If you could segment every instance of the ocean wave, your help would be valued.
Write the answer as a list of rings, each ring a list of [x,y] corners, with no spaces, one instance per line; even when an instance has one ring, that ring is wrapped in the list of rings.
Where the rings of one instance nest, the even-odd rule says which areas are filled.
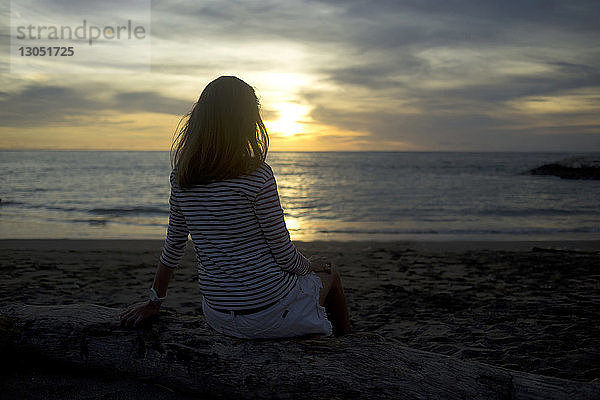
[[[24,202],[5,200],[1,200],[0,206],[19,206],[23,208],[56,211],[70,213],[77,212],[95,215],[115,217],[128,216],[164,216],[169,214],[169,210],[168,207],[161,208],[157,207],[147,206],[118,207],[94,208],[76,207],[68,206],[54,205],[32,204]]]
[[[88,213],[96,215],[117,216],[140,215],[168,215],[169,213],[168,208],[162,208],[146,206],[133,206],[135,207],[111,208],[95,208],[87,210]]]
[[[592,227],[566,228],[561,229],[555,228],[525,228],[517,229],[513,228],[501,229],[362,229],[358,228],[340,229],[323,229],[315,230],[315,233],[338,234],[363,234],[376,235],[380,234],[389,235],[517,235],[550,234],[589,233],[600,233],[600,227]]]
[[[487,208],[489,209],[471,210],[464,210],[464,215],[496,216],[518,217],[539,216],[551,216],[574,215],[595,215],[599,212],[591,210],[573,209],[572,210],[556,208]]]
[[[71,219],[73,220],[64,221],[67,222],[86,223],[90,225],[102,226],[106,225],[109,221],[104,219]]]
[[[82,211],[84,211],[80,209],[75,207],[69,207],[51,206],[30,206],[33,208],[41,208],[56,211],[73,212]]]
[[[26,203],[21,202],[17,201],[5,200],[2,199],[0,202],[0,206],[14,206],[25,205]]]
[[[93,218],[85,219],[87,218],[64,219],[48,218],[47,221],[51,222],[87,224],[94,226],[104,226],[108,224],[115,225],[121,225],[143,227],[155,227],[166,228],[167,225],[164,223],[153,222],[147,221],[133,221],[121,220],[106,218]]]

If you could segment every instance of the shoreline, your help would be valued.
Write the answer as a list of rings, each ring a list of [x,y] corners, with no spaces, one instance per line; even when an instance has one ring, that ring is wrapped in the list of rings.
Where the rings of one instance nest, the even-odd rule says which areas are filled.
[[[407,247],[422,251],[434,252],[491,250],[498,251],[527,251],[535,247],[560,249],[576,251],[600,251],[600,240],[596,239],[582,240],[576,240],[453,240],[390,240],[386,241],[370,240],[343,241],[335,240],[316,240],[310,241],[292,240],[297,246],[342,246],[351,245],[356,247],[377,246]],[[73,239],[68,238],[60,239],[43,239],[33,238],[31,239],[0,239],[0,249],[12,248],[17,249],[50,249],[57,245],[62,246],[67,243],[81,250],[94,249],[100,242],[119,250],[134,244],[145,247],[155,248],[157,244],[162,247],[165,239],[109,239],[95,238]],[[188,240],[187,247],[193,246],[192,241]]]

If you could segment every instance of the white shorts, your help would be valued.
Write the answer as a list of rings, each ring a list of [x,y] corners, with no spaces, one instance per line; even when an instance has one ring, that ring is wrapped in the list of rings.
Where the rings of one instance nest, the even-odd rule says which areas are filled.
[[[332,324],[327,318],[325,308],[319,304],[319,290],[322,286],[322,280],[312,272],[307,275],[299,276],[296,284],[289,293],[276,304],[266,309],[253,314],[241,315],[228,314],[214,310],[203,299],[202,306],[206,321],[215,330],[223,334],[246,339],[291,337],[313,334],[332,336]]]

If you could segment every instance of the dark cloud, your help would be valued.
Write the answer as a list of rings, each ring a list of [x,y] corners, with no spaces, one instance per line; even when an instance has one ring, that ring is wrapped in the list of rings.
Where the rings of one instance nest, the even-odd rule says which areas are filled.
[[[417,58],[410,54],[402,55],[398,60],[389,61],[385,60],[373,61],[366,63],[353,66],[342,66],[335,68],[326,69],[320,72],[327,74],[327,79],[332,82],[342,85],[353,85],[363,87],[370,89],[379,89],[386,90],[396,87],[407,87],[406,77],[415,76],[427,73],[429,67],[427,63]]]
[[[132,112],[149,112],[182,115],[188,111],[192,103],[164,96],[156,92],[149,91],[137,92],[122,92],[94,87],[84,87],[76,88],[61,86],[30,85],[16,92],[1,92],[0,97],[0,126],[36,126],[59,123],[75,124],[83,117],[97,114],[103,111]]]
[[[349,48],[388,50],[352,59],[350,65],[336,65],[320,69],[326,80],[341,89],[322,93],[310,90],[304,93],[304,98],[315,106],[310,116],[316,120],[345,129],[369,132],[374,140],[398,140],[433,149],[518,149],[523,146],[529,149],[550,148],[559,150],[561,140],[565,147],[588,146],[599,143],[600,125],[559,125],[552,128],[514,128],[528,123],[525,117],[507,106],[526,98],[557,96],[577,90],[587,90],[600,87],[600,53],[596,47],[588,47],[590,30],[600,34],[600,25],[597,20],[600,7],[592,2],[566,3],[536,1],[516,2],[488,2],[436,1],[400,2],[327,1],[322,3],[340,5],[347,19],[364,20],[349,36]],[[480,59],[455,59],[434,63],[423,54],[430,49],[444,49],[450,54],[455,50]],[[414,15],[416,22],[427,22],[420,27],[409,22],[389,23],[390,15]],[[593,121],[595,113],[585,111],[580,113],[564,111],[570,117]],[[344,109],[337,100],[341,92],[345,99],[353,99],[352,106]],[[381,106],[365,101],[362,107],[360,97],[379,98]],[[538,31],[549,33],[548,37],[540,39]],[[532,69],[519,71],[520,63]],[[394,110],[389,107],[395,103],[399,106]],[[548,115],[548,123],[556,121]],[[520,37],[519,32],[531,33]]]
[[[116,93],[113,97],[113,102],[110,108],[117,110],[122,110],[128,112],[142,111],[147,112],[169,114],[184,114],[188,112],[193,105],[193,101],[186,101],[174,98],[166,97],[156,92],[150,91],[141,91],[139,92],[122,92]]]
[[[514,35],[541,29],[554,29],[558,35],[563,31],[588,33],[600,31],[598,20],[599,5],[595,1],[563,2],[543,0],[481,1],[377,1],[353,0],[327,1],[291,1],[281,2],[256,0],[241,2],[205,1],[201,2],[156,2],[153,7],[153,35],[165,38],[185,40],[191,32],[199,35],[208,34],[217,39],[230,38],[242,44],[262,38],[282,38],[290,40],[317,44],[328,43],[341,43],[359,49],[391,49],[401,47],[448,45],[466,42],[474,44],[489,43],[501,44],[508,40],[517,40]],[[532,40],[531,35],[521,37],[523,41]],[[181,24],[174,23],[179,18],[184,18]],[[174,18],[162,18],[170,14]]]
[[[497,149],[544,146],[558,149],[559,145],[588,147],[598,143],[599,127],[593,123],[560,123],[557,115],[547,115],[547,127],[540,127],[541,115],[531,116],[537,121],[528,128],[527,116],[514,109],[521,102],[578,92],[592,92],[600,87],[600,52],[597,43],[600,32],[600,4],[596,1],[498,0],[311,0],[226,2],[222,1],[159,1],[152,2],[153,66],[157,79],[176,75],[192,78],[218,75],[218,71],[277,71],[284,55],[253,51],[261,44],[268,43],[299,48],[307,54],[305,62],[297,65],[297,72],[310,75],[321,85],[306,88],[298,95],[313,108],[310,115],[315,123],[331,125],[346,130],[365,132],[372,141],[403,141],[431,149]],[[0,95],[1,125],[37,125],[95,113],[99,110],[141,111],[180,114],[187,112],[192,103],[161,95],[159,89],[141,90],[89,87],[30,86]],[[586,121],[599,121],[592,112],[571,110],[564,117]],[[171,44],[187,49],[181,54],[161,57],[161,49],[168,50]],[[265,109],[263,114],[269,119],[277,117],[277,110]],[[73,0],[61,0],[63,7],[73,9]],[[224,54],[211,54],[221,48]]]
[[[97,101],[75,90],[66,87],[56,86],[41,86],[31,85],[13,93],[4,93],[0,99],[0,125],[5,126],[32,126],[50,124],[66,121],[67,117],[77,117],[97,112],[101,104]]]
[[[535,94],[550,95],[560,88],[585,88],[588,81],[597,82],[590,78],[581,77],[572,82],[565,80],[562,86],[551,80],[532,83],[519,79],[510,82],[487,83],[466,88],[420,91],[409,88],[400,88],[397,93],[380,91],[380,103],[385,106],[403,97],[410,100],[399,104],[396,108],[384,107],[361,107],[350,109],[340,108],[332,95],[309,91],[306,95],[315,107],[310,114],[312,118],[323,123],[352,131],[369,132],[372,141],[399,141],[411,143],[418,147],[436,150],[560,150],[560,143],[570,151],[593,148],[600,140],[600,123],[595,112],[591,111],[574,112],[570,110],[563,113],[555,112],[551,115],[534,117],[546,119],[547,125],[541,127],[535,124],[532,116],[520,112],[523,110],[507,108],[506,102]],[[564,118],[583,121],[599,121],[596,123],[567,125]],[[378,82],[369,89],[369,93],[378,92]],[[346,98],[352,97],[346,92]],[[530,124],[531,128],[522,128]],[[571,141],[570,136],[577,139]]]
[[[350,113],[341,112],[321,106],[314,109],[314,117],[322,121],[350,130],[359,130],[372,133],[369,137],[371,143],[390,141],[400,141],[414,144],[421,148],[430,150],[469,151],[484,151],[488,150],[503,151],[578,151],[600,148],[600,124],[547,127],[518,128],[514,127],[516,119],[497,117],[475,113],[463,115],[443,116],[430,114],[422,115],[403,115],[383,112],[375,113],[366,111]]]

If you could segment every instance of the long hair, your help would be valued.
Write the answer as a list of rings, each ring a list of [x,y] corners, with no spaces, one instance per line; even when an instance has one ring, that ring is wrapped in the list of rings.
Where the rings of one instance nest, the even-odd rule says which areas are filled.
[[[177,183],[181,188],[188,188],[193,185],[232,178],[248,173],[259,167],[266,158],[269,140],[267,131],[259,112],[260,105],[253,88],[242,80],[233,76],[221,76],[208,84],[189,113],[184,116],[185,122],[174,139],[171,148],[171,165],[175,172]]]

